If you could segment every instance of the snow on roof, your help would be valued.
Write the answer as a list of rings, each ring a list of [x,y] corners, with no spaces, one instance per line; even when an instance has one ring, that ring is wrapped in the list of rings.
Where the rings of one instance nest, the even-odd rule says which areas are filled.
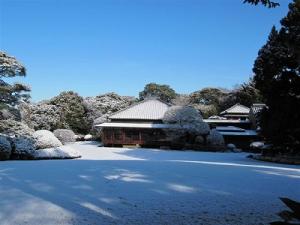
[[[251,107],[251,111],[255,114],[258,113],[267,106],[265,105],[267,104],[259,103],[255,103],[257,104],[253,104]]]
[[[109,122],[107,123],[103,123],[95,126],[98,127],[103,127],[120,128],[149,128],[156,129],[173,128],[179,128],[179,126],[175,124],[169,124],[145,123],[125,123],[113,122]]]
[[[250,122],[249,120],[245,120],[233,119],[229,119],[225,120],[221,119],[222,120],[218,119],[204,119],[203,121],[207,123],[220,123],[218,124],[223,123],[221,124],[226,123],[224,124],[229,123],[241,124],[244,123],[249,124]]]
[[[245,130],[246,129],[238,128],[240,127],[230,126],[218,126],[215,128],[219,131],[230,132],[244,132]]]
[[[220,113],[221,115],[226,114],[249,114],[250,108],[247,107],[238,103],[234,105],[228,109]]]
[[[148,99],[131,106],[126,109],[117,112],[109,117],[111,119],[128,119],[147,120],[161,120],[168,109],[169,105],[157,99]]]
[[[254,130],[245,130],[240,132],[234,131],[218,131],[224,136],[257,136],[257,132]]]

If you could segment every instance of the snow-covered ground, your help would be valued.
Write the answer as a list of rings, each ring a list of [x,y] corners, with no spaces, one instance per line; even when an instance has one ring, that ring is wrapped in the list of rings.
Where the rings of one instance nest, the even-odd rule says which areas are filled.
[[[74,225],[111,224],[181,224],[222,224],[226,225],[251,224],[266,224],[277,219],[276,213],[285,208],[278,198],[285,196],[300,201],[300,166],[281,165],[247,159],[245,153],[218,153],[167,151],[144,149],[125,149],[97,147],[96,143],[84,142],[71,145],[83,155],[81,159],[72,160],[10,161],[0,162],[0,225],[26,224],[31,225],[39,225],[70,224]]]

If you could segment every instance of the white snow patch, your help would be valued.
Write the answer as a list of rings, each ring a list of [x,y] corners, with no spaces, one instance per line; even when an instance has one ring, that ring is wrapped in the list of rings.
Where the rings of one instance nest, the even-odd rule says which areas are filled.
[[[66,159],[77,158],[81,157],[80,153],[75,149],[71,146],[60,146],[62,147],[49,148],[37,150],[34,153],[34,158],[37,159]]]
[[[278,197],[287,197],[300,202],[300,166],[279,164],[257,161],[247,158],[245,153],[221,153],[165,150],[151,149],[127,149],[98,147],[100,143],[92,142],[81,142],[66,146],[79,152],[82,158],[74,160],[6,161],[0,163],[0,224],[7,225],[41,225],[62,224],[66,225],[89,224],[121,224],[128,225],[177,224],[188,225],[192,224],[223,225],[245,225],[268,224],[279,219],[276,213],[286,209]]]
[[[169,189],[179,192],[188,193],[192,193],[197,191],[197,189],[193,187],[185,186],[187,185],[173,184],[169,184],[167,185]]]
[[[264,146],[264,142],[252,142],[250,145],[251,148],[262,148]]]

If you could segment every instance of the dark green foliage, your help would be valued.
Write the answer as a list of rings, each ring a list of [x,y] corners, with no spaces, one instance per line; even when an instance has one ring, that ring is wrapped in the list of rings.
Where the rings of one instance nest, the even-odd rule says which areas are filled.
[[[4,52],[0,52],[0,109],[6,106],[14,106],[20,102],[20,101],[24,101],[28,100],[30,96],[29,96],[28,92],[31,91],[29,87],[23,84],[18,83],[12,84],[10,84],[4,81],[3,78],[6,78],[18,76],[24,76],[26,75],[26,71],[24,66],[19,63],[14,57],[9,56],[5,53]]]
[[[295,0],[289,6],[289,10],[288,14],[281,22],[282,28],[278,31],[273,26],[267,42],[261,49],[255,62],[253,70],[255,74],[254,77],[255,87],[259,89],[268,108],[262,112],[262,135],[270,142],[274,145],[274,149],[276,153],[295,154],[300,154],[300,116],[299,112],[300,104],[300,53],[299,49],[300,43],[300,0]]]
[[[278,221],[270,223],[270,225],[300,225],[300,203],[295,201],[288,198],[280,198],[280,200],[291,210],[289,211],[286,210],[279,213],[278,214],[284,221],[285,222]],[[295,220],[298,220],[298,222],[295,222]]]
[[[193,92],[190,96],[191,99],[191,103],[196,104],[213,105],[218,106],[221,98],[226,96],[227,93],[220,89],[216,88],[204,88],[199,91]]]
[[[222,99],[226,97],[229,93],[219,88],[215,88],[207,87],[209,88],[204,88],[191,94],[190,95],[190,103],[196,108],[201,111],[203,118],[207,118],[211,116],[216,115],[220,112],[220,105],[222,101]]]
[[[238,103],[239,103],[248,107],[251,107],[252,104],[261,102],[262,100],[261,96],[259,92],[254,86],[253,82],[250,80],[249,82],[241,85],[237,88],[232,90],[228,90],[217,88],[204,88],[199,91],[193,92],[190,96],[190,103],[195,107],[201,111],[203,118],[207,118],[210,116],[219,114],[222,111]]]
[[[64,128],[68,128],[73,130],[74,132],[81,133],[87,133],[89,130],[90,125],[88,123],[86,117],[86,110],[83,103],[83,98],[78,95],[77,93],[70,91],[66,92],[63,92],[57,96],[50,100],[50,104],[56,105],[57,106],[61,109],[62,113],[61,117],[64,124]]]
[[[147,98],[155,97],[160,99],[163,101],[167,102],[171,102],[172,99],[175,99],[177,94],[176,93],[169,85],[162,85],[154,83],[150,83],[145,86],[143,91],[139,93],[140,100],[143,100]]]
[[[219,112],[216,107],[216,106],[212,104],[212,105],[195,104],[193,104],[194,107],[201,112],[202,117],[205,119],[209,118],[211,116],[220,114],[219,113]]]
[[[255,5],[261,4],[269,8],[274,8],[278,6],[279,6],[281,5],[277,2],[275,2],[268,0],[244,0],[244,3],[249,3]]]

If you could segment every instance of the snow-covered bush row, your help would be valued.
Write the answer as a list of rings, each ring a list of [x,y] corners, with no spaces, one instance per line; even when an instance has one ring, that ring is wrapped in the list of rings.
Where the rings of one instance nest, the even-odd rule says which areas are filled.
[[[88,97],[84,99],[84,104],[87,109],[88,113],[88,118],[93,120],[93,122],[96,118],[100,117],[105,114],[110,114],[118,111],[127,107],[132,104],[135,100],[135,97],[121,96],[115,93],[106,93],[108,94],[101,95],[94,97]]]
[[[100,123],[107,121],[108,117],[113,113],[129,106],[136,100],[134,97],[120,96],[114,93],[109,93],[93,97],[88,97],[84,99],[74,92],[62,92],[61,94],[48,101],[44,101],[37,104],[24,103],[19,106],[22,120],[25,123],[31,128],[35,130],[48,130],[52,131],[58,129],[70,129],[79,134],[86,134],[91,132],[96,135],[97,131],[94,126]]]
[[[70,159],[77,158],[81,157],[81,156],[78,151],[73,148],[71,147],[73,146],[62,146],[60,147],[44,149],[39,150],[35,151],[33,155],[34,159]]]
[[[35,132],[34,131],[33,136],[35,140],[35,143],[36,149],[42,149],[56,147],[62,146],[62,144],[59,140],[51,131],[45,130],[39,130]]]
[[[10,119],[18,121],[22,120],[21,119],[20,111],[14,107],[7,107],[0,109],[0,120],[5,120]]]
[[[53,130],[58,128],[59,127],[63,126],[63,122],[61,117],[62,113],[60,108],[47,102],[40,102],[42,103],[34,104],[25,104],[27,103],[21,104],[19,108],[22,116],[22,121],[23,121],[30,127],[36,130]]]
[[[7,120],[1,120],[0,125],[0,133],[5,134],[9,136],[27,136],[31,137],[34,132],[34,130],[30,128],[25,124],[24,123],[9,119]]]
[[[14,159],[32,159],[33,155],[33,154],[35,151],[35,142],[32,138],[28,137],[14,137],[16,138],[12,138],[13,146],[11,154],[11,158]]]
[[[137,100],[133,97],[125,96],[121,96],[115,93],[106,93],[108,94],[101,95],[94,97],[88,97],[84,99],[84,106],[86,107],[87,111],[87,116],[90,121],[93,121],[100,117],[105,118],[105,115],[109,115],[127,107],[136,101]]]
[[[35,149],[35,142],[32,136],[34,132],[34,130],[30,128],[25,124],[11,119],[6,120],[1,120],[0,124],[1,146],[1,155],[5,155],[4,159],[12,158],[15,159],[28,159],[32,158],[32,153]],[[9,141],[10,145],[7,145]]]
[[[57,136],[58,140],[60,140],[62,144],[64,144],[71,143],[76,141],[76,137],[74,132],[72,130],[64,129],[58,129],[53,132],[56,138]]]
[[[11,155],[12,147],[10,142],[6,136],[2,135],[0,135],[0,160],[7,160],[9,159]]]

